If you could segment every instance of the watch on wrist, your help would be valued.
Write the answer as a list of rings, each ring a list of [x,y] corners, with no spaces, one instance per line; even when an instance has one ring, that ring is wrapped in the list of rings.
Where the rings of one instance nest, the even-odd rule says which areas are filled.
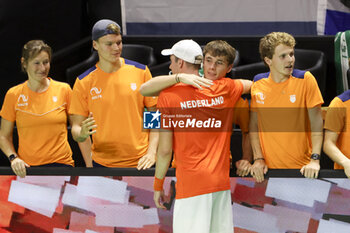
[[[8,156],[9,161],[12,162],[15,158],[19,157],[18,156],[14,154],[10,154],[12,155]]]
[[[311,155],[311,159],[316,160],[320,160],[320,156],[321,158],[320,154],[314,153]]]

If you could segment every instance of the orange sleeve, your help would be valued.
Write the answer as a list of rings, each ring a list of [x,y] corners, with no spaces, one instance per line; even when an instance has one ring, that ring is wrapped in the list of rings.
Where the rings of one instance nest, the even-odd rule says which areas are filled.
[[[233,80],[234,82],[234,87],[232,89],[233,93],[232,97],[237,101],[239,99],[243,92],[243,84],[238,80]]]
[[[74,114],[84,116],[88,117],[89,113],[87,96],[88,91],[86,90],[82,84],[82,81],[77,78],[75,83],[73,89],[69,110],[69,114]]]
[[[70,107],[71,100],[72,96],[72,91],[71,87],[67,84],[66,91],[66,96],[67,107],[66,109],[68,115],[68,110]]]
[[[306,72],[304,77],[306,81],[306,105],[308,108],[312,108],[318,105],[322,105],[324,102],[320,91],[316,80],[313,75],[309,72]]]
[[[152,107],[157,105],[157,102],[158,98],[156,97],[144,97],[144,105],[147,107]],[[152,77],[152,76],[147,66],[146,67],[144,75],[144,82],[145,82],[149,81]]]
[[[10,90],[7,91],[2,107],[1,112],[1,117],[9,121],[14,122],[16,119],[16,114],[15,110],[16,98],[15,94]]]
[[[326,116],[324,128],[330,130],[334,132],[341,133],[345,125],[346,115],[346,109],[342,101],[337,97],[332,100],[332,101],[327,111]]]

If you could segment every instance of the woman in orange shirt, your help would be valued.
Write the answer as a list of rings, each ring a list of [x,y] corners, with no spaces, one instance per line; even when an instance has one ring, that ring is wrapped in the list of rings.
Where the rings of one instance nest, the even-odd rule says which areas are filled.
[[[72,90],[68,84],[51,79],[48,75],[50,68],[51,52],[51,48],[41,40],[32,40],[25,44],[22,51],[21,63],[23,71],[27,73],[28,77],[27,81],[11,88],[7,91],[1,111],[1,117],[0,144],[1,149],[9,159],[14,173],[22,177],[26,176],[26,167],[33,166],[74,166],[74,162],[72,158],[72,152],[67,139],[67,128],[68,110]],[[82,151],[83,157],[91,155],[89,141],[79,145]],[[16,123],[18,135],[18,151],[17,154],[13,144],[13,130]]]

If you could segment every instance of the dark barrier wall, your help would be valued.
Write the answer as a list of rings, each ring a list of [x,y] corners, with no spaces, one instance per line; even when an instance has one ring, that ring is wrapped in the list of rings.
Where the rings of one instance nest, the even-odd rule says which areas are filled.
[[[154,176],[155,169],[151,168],[146,170],[138,170],[135,168],[106,168],[102,167],[90,168],[84,168],[82,167],[78,168],[56,167],[31,167],[27,169],[27,175],[30,176],[96,176]],[[299,178],[308,179],[303,177],[298,169],[270,169],[265,176],[265,178]],[[324,169],[319,172],[318,179],[333,178],[347,178],[343,170],[334,170]],[[0,167],[0,175],[14,175],[14,174],[11,168],[4,167]],[[166,175],[168,177],[175,177],[175,168],[169,168]],[[230,173],[230,177],[236,177],[236,175],[232,170]]]
[[[232,133],[231,140],[231,150],[232,160],[231,162],[232,172],[235,172],[235,162],[241,159],[242,157],[242,135],[240,130],[239,129],[235,129]],[[77,142],[73,141],[70,131],[70,130],[68,132],[68,140],[72,150],[73,154],[73,159],[75,162],[75,167],[85,167],[85,163],[82,156],[79,148]],[[321,164],[321,169],[332,169],[333,167],[333,162],[329,159],[330,158],[323,153],[322,153],[320,166]],[[10,166],[10,164],[7,158],[0,149],[0,167],[3,166]],[[18,131],[14,130],[14,137],[13,137],[15,148],[17,148],[18,141],[17,132]]]

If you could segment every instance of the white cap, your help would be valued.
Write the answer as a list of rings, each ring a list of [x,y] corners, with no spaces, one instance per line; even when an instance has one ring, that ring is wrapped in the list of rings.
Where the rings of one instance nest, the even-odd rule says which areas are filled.
[[[165,56],[173,55],[187,62],[194,64],[201,64],[203,57],[202,49],[201,48],[195,41],[187,39],[188,40],[182,40],[173,45],[171,49],[165,49],[161,51],[161,54]]]

